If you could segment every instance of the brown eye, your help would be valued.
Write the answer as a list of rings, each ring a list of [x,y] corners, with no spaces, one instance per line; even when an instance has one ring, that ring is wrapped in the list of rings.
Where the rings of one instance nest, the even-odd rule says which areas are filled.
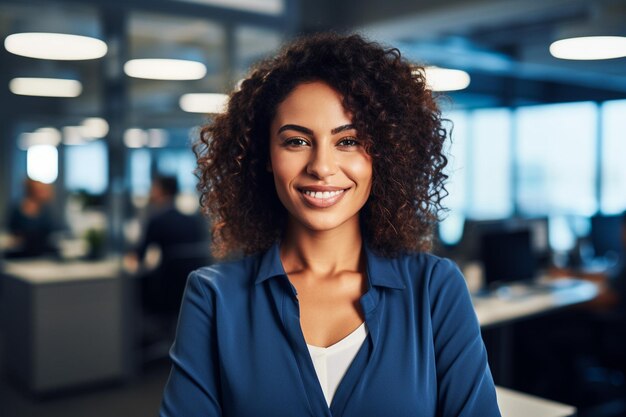
[[[344,138],[339,141],[338,145],[342,147],[352,147],[360,145],[360,144],[356,138],[352,137],[346,137],[348,138]]]
[[[302,146],[306,146],[308,143],[302,138],[297,137],[295,138],[290,138],[284,141],[284,145],[287,146],[298,147]]]

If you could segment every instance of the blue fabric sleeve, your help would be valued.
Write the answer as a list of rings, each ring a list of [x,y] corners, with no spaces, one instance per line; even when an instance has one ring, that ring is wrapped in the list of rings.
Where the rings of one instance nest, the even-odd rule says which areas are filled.
[[[488,364],[486,350],[482,339],[479,325],[464,278],[454,263],[443,258],[434,267],[429,285],[438,385],[438,416],[447,417],[479,416],[484,417],[500,417],[495,391],[495,387]]]
[[[188,279],[182,303],[175,342],[170,351],[170,356],[173,363],[172,370],[165,388],[159,417],[213,417],[221,415],[218,375],[217,344],[214,336],[215,326],[212,300],[207,294],[197,273],[192,272]]]

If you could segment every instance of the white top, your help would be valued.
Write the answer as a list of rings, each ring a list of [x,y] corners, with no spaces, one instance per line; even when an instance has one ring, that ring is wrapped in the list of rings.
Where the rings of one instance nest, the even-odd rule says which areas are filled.
[[[368,332],[364,322],[358,328],[341,340],[334,344],[328,347],[319,347],[307,344],[317,376],[319,381],[327,403],[329,407],[339,384],[366,338]]]

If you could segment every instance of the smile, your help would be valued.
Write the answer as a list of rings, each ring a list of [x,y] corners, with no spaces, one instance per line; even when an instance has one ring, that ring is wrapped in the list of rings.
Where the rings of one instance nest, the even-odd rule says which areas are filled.
[[[305,190],[301,189],[300,192],[303,197],[305,202],[310,206],[317,208],[324,208],[329,207],[339,202],[342,198],[347,190],[347,189],[342,190],[326,191],[319,191]]]
[[[303,190],[302,192],[307,195],[313,197],[317,199],[327,199],[343,193],[346,190],[330,191],[326,191],[322,192],[318,191],[317,192],[313,191]]]

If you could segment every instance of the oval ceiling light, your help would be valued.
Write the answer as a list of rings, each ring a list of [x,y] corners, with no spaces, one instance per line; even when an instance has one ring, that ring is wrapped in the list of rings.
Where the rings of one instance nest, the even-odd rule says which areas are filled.
[[[19,77],[11,80],[9,84],[10,91],[17,95],[52,97],[76,97],[80,95],[82,91],[82,85],[79,81],[70,79],[49,78]]]
[[[55,33],[33,32],[26,33],[18,33],[10,35],[5,38],[4,44],[7,51],[17,55],[33,58],[55,60],[86,60],[100,58],[107,54],[107,47],[106,43],[98,39],[90,37],[77,35]]]
[[[108,134],[109,130],[109,126],[106,120],[102,118],[96,117],[91,117],[83,120],[81,127],[81,132],[84,137],[89,139],[102,138]]]
[[[610,59],[626,57],[626,37],[620,36],[587,36],[583,37],[578,37],[563,39],[554,42],[550,45],[549,50],[552,56],[559,59],[580,60],[593,60]]]
[[[226,110],[228,102],[229,96],[225,94],[209,93],[191,93],[189,94],[185,94],[180,98],[179,103],[182,110],[193,113],[215,114],[222,113]]]
[[[429,67],[425,67],[424,70],[427,86],[434,91],[455,91],[464,89],[468,87],[471,80],[469,75],[467,72],[460,70],[436,67],[434,65]]]
[[[259,13],[277,16],[285,12],[285,0],[265,0],[261,1],[257,0],[178,0],[183,1],[197,3],[225,8],[242,10],[248,12]]]
[[[204,77],[207,71],[206,67],[203,63],[195,61],[176,59],[133,59],[125,63],[124,67],[124,71],[129,77],[157,80],[196,80]]]
[[[129,148],[140,148],[146,146],[148,143],[148,133],[140,128],[129,128],[124,132],[123,139],[125,145]]]
[[[153,128],[147,130],[147,146],[151,148],[161,148],[166,146],[168,142],[168,134],[166,130]]]
[[[41,145],[49,145],[55,147],[61,143],[62,136],[58,129],[51,127],[42,127],[33,132],[22,133],[18,139],[18,147],[21,149],[26,150],[32,146]]]
[[[88,141],[83,135],[82,131],[84,126],[63,126],[63,145],[82,145]]]

